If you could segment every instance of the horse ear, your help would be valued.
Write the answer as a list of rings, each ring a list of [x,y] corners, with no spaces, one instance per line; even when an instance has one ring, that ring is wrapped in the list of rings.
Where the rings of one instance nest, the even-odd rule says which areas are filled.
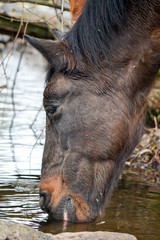
[[[56,40],[58,41],[47,40],[35,38],[28,35],[24,35],[24,38],[35,48],[43,55],[52,67],[57,71],[63,71],[61,70],[68,71],[73,70],[76,64],[75,58],[73,53],[69,45],[66,41],[62,41]]]
[[[61,40],[62,40],[65,34],[62,32],[58,30],[54,29],[53,32],[54,36],[55,34],[56,39]]]

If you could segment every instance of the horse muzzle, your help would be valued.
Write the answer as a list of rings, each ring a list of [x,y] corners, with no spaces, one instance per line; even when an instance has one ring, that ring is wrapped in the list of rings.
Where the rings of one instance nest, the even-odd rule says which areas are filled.
[[[65,221],[76,222],[78,221],[76,218],[74,205],[73,207],[73,199],[69,196],[64,196],[56,207],[52,207],[51,202],[50,204],[51,196],[51,195],[49,191],[45,190],[41,192],[40,193],[40,199],[39,203],[42,210],[48,213],[53,219],[58,220]]]

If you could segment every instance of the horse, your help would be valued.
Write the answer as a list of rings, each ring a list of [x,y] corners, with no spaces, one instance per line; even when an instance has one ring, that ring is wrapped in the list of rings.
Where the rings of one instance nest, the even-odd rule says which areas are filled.
[[[160,0],[87,0],[81,14],[71,29],[61,39],[56,41],[39,39],[26,35],[25,39],[43,55],[48,62],[48,69],[46,79],[46,86],[43,94],[44,98],[43,103],[46,114],[46,137],[42,162],[40,186],[40,207],[54,219],[80,223],[94,221],[103,210],[120,176],[126,160],[139,142],[143,133],[146,102],[146,98],[152,87],[156,75],[160,66]]]

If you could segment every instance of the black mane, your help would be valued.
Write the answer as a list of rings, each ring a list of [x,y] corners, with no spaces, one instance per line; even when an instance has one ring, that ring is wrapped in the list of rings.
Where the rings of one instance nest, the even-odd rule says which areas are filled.
[[[137,24],[139,24],[139,28],[142,28],[142,31],[145,31],[144,26],[145,22],[147,18],[148,11],[144,11],[152,6],[151,12],[153,9],[153,1],[156,2],[156,0],[87,0],[81,15],[71,30],[64,36],[64,40],[69,42],[74,53],[78,64],[81,65],[82,59],[83,58],[87,61],[98,65],[103,58],[107,59],[112,47],[116,52],[116,48],[120,41],[119,39],[123,32],[126,27],[126,30],[137,21]],[[137,17],[144,21],[137,20],[136,17]],[[135,30],[137,31],[137,27]]]

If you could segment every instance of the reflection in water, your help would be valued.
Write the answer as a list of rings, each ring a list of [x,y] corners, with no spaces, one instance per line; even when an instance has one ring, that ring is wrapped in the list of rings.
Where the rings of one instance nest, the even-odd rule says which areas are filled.
[[[18,73],[20,69],[21,61],[22,63],[22,58],[24,54],[25,50],[25,46],[23,45],[22,44],[22,49],[20,53],[19,59],[16,69],[15,75],[13,79],[13,83],[11,89],[11,96],[12,106],[12,110],[11,112],[13,113],[12,116],[10,123],[9,130],[9,135],[11,144],[12,158],[14,163],[15,161],[15,168],[18,175],[19,175],[19,174],[16,162],[15,156],[14,143],[13,144],[12,130],[14,122],[14,120],[16,117],[15,99],[15,86],[17,78]]]
[[[45,68],[42,60],[39,54],[27,47],[25,53],[14,50],[14,53],[10,59],[6,70],[9,77],[8,88],[2,90],[0,99],[1,119],[3,114],[3,120],[1,124],[0,135],[0,218],[6,220],[27,224],[44,232],[57,233],[65,231],[108,231],[127,232],[133,234],[140,240],[160,240],[160,196],[159,189],[155,186],[149,187],[131,182],[123,179],[114,193],[103,215],[98,218],[95,222],[86,224],[75,224],[55,221],[51,219],[39,209],[39,180],[44,140],[45,115],[42,107],[42,93],[44,86],[44,76]],[[2,81],[4,77],[2,69],[0,69],[0,74]],[[5,103],[5,111],[3,111]]]
[[[42,155],[44,139],[45,115],[42,107],[42,94],[44,86],[44,65],[41,58],[38,53],[33,54],[31,50],[25,46],[19,45],[19,50],[14,49],[14,51],[11,57],[6,59],[4,66],[0,65],[0,73],[2,84],[5,80],[5,74],[7,73],[8,78],[7,89],[2,89],[0,101],[1,116],[0,143],[0,218],[18,222],[24,223],[38,227],[37,223],[43,219],[46,219],[46,215],[39,209],[38,198],[38,189]],[[34,64],[33,72],[31,71],[33,62],[29,61],[32,57]],[[7,50],[3,53],[2,57],[7,54]],[[4,70],[6,67],[6,72],[4,75]]]

